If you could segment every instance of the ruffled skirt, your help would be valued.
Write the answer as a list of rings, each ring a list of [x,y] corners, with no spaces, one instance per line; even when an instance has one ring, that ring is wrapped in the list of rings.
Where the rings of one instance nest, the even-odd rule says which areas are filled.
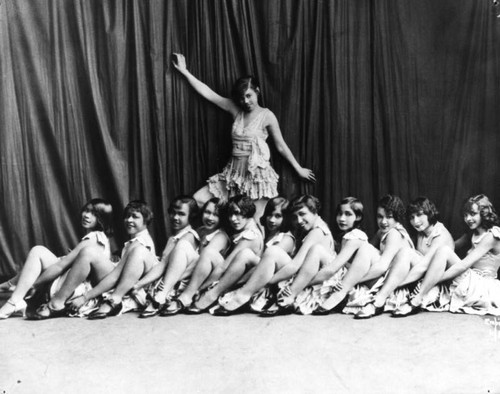
[[[207,180],[209,191],[215,196],[224,200],[233,196],[241,194],[246,195],[255,200],[263,198],[272,198],[277,196],[278,192],[277,188],[279,176],[277,174],[268,162],[263,166],[257,166],[251,171],[249,170],[248,157],[232,157],[221,173],[214,175]]]

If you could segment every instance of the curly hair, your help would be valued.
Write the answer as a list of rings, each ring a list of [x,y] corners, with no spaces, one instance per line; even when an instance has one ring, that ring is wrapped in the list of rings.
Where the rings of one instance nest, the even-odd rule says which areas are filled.
[[[426,215],[430,224],[433,225],[438,221],[439,216],[439,212],[436,207],[434,203],[425,196],[420,196],[422,197],[418,197],[409,204],[407,210],[407,216],[410,220],[411,214],[417,214],[422,213]]]
[[[255,205],[251,198],[247,196],[243,195],[238,195],[230,198],[227,204],[227,212],[228,216],[229,216],[235,213],[235,208],[239,209],[241,215],[246,218],[251,218],[255,215],[256,209]]]
[[[405,216],[405,209],[404,204],[400,197],[387,194],[378,201],[377,207],[382,208],[387,212],[385,213],[391,213],[396,221],[400,223],[404,220]]]
[[[490,229],[492,227],[500,224],[498,216],[491,202],[487,196],[483,194],[480,194],[469,198],[465,203],[463,207],[462,211],[464,215],[468,213],[473,214],[475,213],[474,209],[474,205],[476,205],[479,211],[481,219],[481,226],[486,229]]]

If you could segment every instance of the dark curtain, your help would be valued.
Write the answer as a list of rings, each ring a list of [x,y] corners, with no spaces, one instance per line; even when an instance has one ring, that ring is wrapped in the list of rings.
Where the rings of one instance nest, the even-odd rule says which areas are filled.
[[[233,0],[101,0],[0,0],[0,160],[0,276],[8,276],[19,270],[30,247],[42,243],[59,255],[79,241],[79,208],[91,197],[104,197],[113,204],[116,218],[116,248],[124,241],[120,212],[130,199],[143,198],[152,205],[156,218],[151,229],[160,250],[169,234],[166,211],[170,200],[177,194],[192,193],[203,185],[207,177],[221,170],[230,155],[230,116],[200,98],[171,66],[171,52],[185,53],[190,71],[223,95],[228,95],[234,79],[249,72],[259,76],[265,103],[277,116],[285,139],[301,164],[314,169],[319,180],[315,185],[300,183],[290,166],[274,151],[273,164],[281,177],[280,191],[289,198],[305,192],[317,195],[323,203],[322,215],[333,226],[335,206],[344,195],[358,196],[366,205],[366,231],[374,232],[374,206],[379,197],[388,192],[400,195],[406,202],[422,194],[436,201],[444,222],[456,235],[462,230],[461,205],[467,196],[484,192],[500,206],[500,183],[498,177],[500,79],[499,38],[500,20],[491,1],[415,0],[411,1]]]

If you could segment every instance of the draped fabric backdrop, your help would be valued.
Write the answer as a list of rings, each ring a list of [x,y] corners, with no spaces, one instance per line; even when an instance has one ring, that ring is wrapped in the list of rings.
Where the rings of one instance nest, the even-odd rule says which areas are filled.
[[[456,236],[462,229],[461,206],[467,196],[485,192],[500,208],[499,155],[500,55],[499,20],[491,0],[415,0],[411,1],[235,0],[0,0],[0,155],[0,276],[8,276],[19,270],[30,247],[41,243],[61,255],[81,238],[79,209],[90,197],[102,197],[114,204],[117,248],[125,239],[120,215],[128,200],[142,198],[152,205],[156,218],[151,228],[159,249],[163,247],[168,233],[167,206],[176,194],[192,193],[202,186],[207,177],[220,171],[230,156],[230,116],[199,97],[171,65],[171,52],[185,53],[190,71],[222,95],[228,95],[235,78],[252,72],[260,79],[265,105],[277,115],[285,139],[301,164],[314,170],[318,178],[316,185],[300,183],[291,167],[274,151],[273,165],[280,175],[280,191],[289,198],[305,192],[317,195],[323,203],[322,215],[333,226],[335,206],[343,196],[356,195],[366,206],[365,229],[371,234],[375,230],[374,209],[377,199],[388,192],[400,195],[406,201],[425,194],[437,203],[443,220]]]

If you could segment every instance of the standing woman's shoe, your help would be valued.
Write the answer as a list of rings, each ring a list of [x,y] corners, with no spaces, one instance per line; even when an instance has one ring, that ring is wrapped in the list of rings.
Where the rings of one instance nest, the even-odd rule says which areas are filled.
[[[19,315],[24,316],[26,308],[27,305],[25,301],[23,300],[17,302],[13,302],[13,301],[9,299],[6,303],[7,304],[12,308],[8,311],[0,314],[0,319],[6,319],[12,316]]]

